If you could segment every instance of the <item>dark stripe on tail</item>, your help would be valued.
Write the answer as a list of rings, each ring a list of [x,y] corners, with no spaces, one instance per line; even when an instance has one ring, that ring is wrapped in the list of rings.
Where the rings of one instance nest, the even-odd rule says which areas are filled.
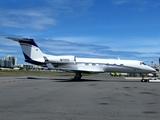
[[[25,43],[28,44],[38,47],[38,45],[33,41],[35,40],[31,39],[23,38],[23,40],[19,40],[20,45],[21,43]]]
[[[31,63],[32,64],[39,65],[45,67],[46,67],[46,64],[44,62],[40,62],[33,60],[29,57],[23,52],[25,58],[25,62]]]

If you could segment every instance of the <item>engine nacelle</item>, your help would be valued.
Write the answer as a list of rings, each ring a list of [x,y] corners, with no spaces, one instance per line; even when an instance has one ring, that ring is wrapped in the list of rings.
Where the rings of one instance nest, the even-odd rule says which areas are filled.
[[[51,62],[56,63],[75,63],[76,61],[76,57],[74,56],[50,56],[46,58]]]

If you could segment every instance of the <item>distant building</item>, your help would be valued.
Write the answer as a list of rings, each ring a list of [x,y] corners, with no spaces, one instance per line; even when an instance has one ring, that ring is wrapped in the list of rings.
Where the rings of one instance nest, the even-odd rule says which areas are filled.
[[[13,67],[15,68],[20,68],[22,70],[43,70],[45,68],[37,65],[29,64],[18,64]]]
[[[26,70],[42,70],[44,68],[42,67],[37,65],[29,64],[23,64],[23,69]]]
[[[10,55],[8,56],[7,56],[3,59],[4,60],[0,59],[0,66],[2,67],[9,68],[13,68],[17,63],[17,58],[14,57]]]
[[[3,59],[3,66],[9,68],[13,67],[13,66],[10,60],[5,59],[4,61]]]
[[[19,69],[22,70],[43,70],[44,68],[40,66],[31,64],[18,64],[17,61],[18,61],[17,58],[14,57],[10,55],[6,56],[4,59],[0,59],[0,68],[7,69],[5,68],[9,68],[19,70]]]
[[[7,56],[3,59],[6,60],[7,60],[11,62],[10,64],[12,65],[16,65],[17,63],[17,58],[14,57],[10,55]]]
[[[1,65],[3,61],[4,60],[0,59],[0,68],[1,66]]]

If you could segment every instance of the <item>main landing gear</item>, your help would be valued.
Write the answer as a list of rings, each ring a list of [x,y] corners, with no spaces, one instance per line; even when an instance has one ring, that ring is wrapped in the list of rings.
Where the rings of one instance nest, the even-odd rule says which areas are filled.
[[[75,75],[74,80],[80,80],[82,76],[81,72],[75,72]]]

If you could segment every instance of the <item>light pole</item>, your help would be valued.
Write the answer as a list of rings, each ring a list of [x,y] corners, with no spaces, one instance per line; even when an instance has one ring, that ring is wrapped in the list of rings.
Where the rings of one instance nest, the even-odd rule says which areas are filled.
[[[158,71],[159,74],[159,78],[160,76],[160,57],[159,60],[159,73]]]
[[[151,61],[151,67],[153,67],[153,61]]]

